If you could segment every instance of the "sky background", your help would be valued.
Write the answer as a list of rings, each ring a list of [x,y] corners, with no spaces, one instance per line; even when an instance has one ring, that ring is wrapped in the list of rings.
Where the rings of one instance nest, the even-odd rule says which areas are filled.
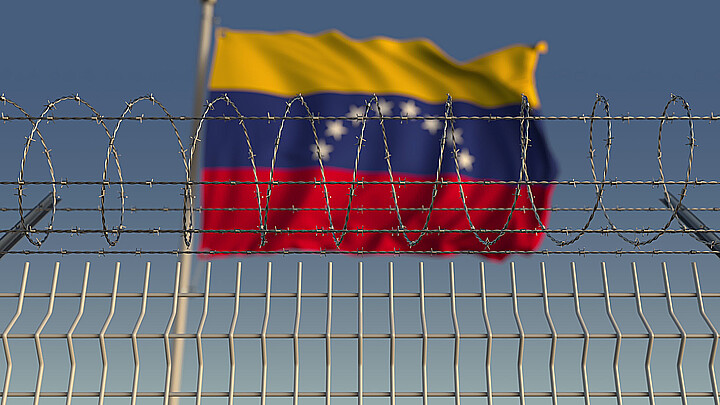
[[[549,53],[540,57],[537,80],[544,115],[589,115],[597,93],[610,99],[612,115],[660,115],[672,92],[684,97],[698,116],[716,112],[719,76],[715,29],[719,2],[642,2],[606,1],[601,3],[553,2],[487,2],[365,1],[359,4],[324,1],[284,2],[238,2],[219,0],[216,10],[216,25],[235,29],[290,30],[313,33],[335,28],[356,39],[381,35],[397,38],[428,37],[456,60],[466,60],[513,43],[549,42]],[[0,92],[36,116],[48,101],[76,92],[104,115],[120,115],[128,101],[151,92],[174,115],[191,115],[200,7],[197,1],[53,2],[29,0],[2,4],[0,20],[4,32],[0,63]],[[706,291],[718,291],[717,256],[564,256],[514,258],[524,291],[540,291],[539,262],[547,262],[550,290],[570,291],[569,262],[578,261],[581,288],[601,292],[599,262],[608,262],[612,288],[631,290],[630,262],[637,259],[642,287],[662,292],[660,262],[668,260],[671,279],[678,290],[693,291],[690,261],[698,261]],[[60,289],[78,292],[85,260],[92,262],[91,289],[109,291],[114,261],[122,261],[121,290],[139,291],[145,261],[152,260],[151,290],[170,292],[175,256],[34,256],[6,255],[2,260],[1,290],[17,291],[23,261],[31,260],[30,290],[47,292],[53,262],[61,259]],[[183,180],[184,174],[174,133],[166,122],[124,123],[117,140],[125,180]],[[353,288],[358,260],[364,261],[378,289],[385,288],[388,257],[327,257],[293,255],[243,258],[246,291],[263,291],[264,264],[271,259],[276,266],[273,288],[293,290],[295,262],[305,261],[307,284],[323,291],[327,261],[335,261],[335,280]],[[100,126],[87,122],[60,122],[40,126],[51,150],[57,179],[100,181],[108,139]],[[625,180],[658,179],[657,158],[658,121],[629,123],[613,122],[614,139],[609,177]],[[561,180],[591,180],[587,122],[546,122],[546,135],[559,163]],[[691,179],[717,180],[718,123],[695,122],[696,143]],[[31,132],[26,122],[1,123],[0,180],[13,182],[18,177],[25,137]],[[688,157],[688,124],[675,123],[663,129],[663,160],[667,179],[684,180]],[[435,287],[447,292],[447,258],[393,257],[406,289],[416,289],[417,261],[425,259]],[[181,190],[178,186],[128,187],[128,206],[181,208]],[[644,186],[623,186],[606,191],[607,207],[660,207],[661,189]],[[70,236],[52,235],[41,250],[108,248],[101,235]],[[174,250],[180,245],[175,235],[152,237],[125,235],[116,249]],[[563,207],[589,207],[594,203],[594,191],[587,187],[558,186],[552,205]],[[15,351],[28,360],[16,371],[18,390],[32,390],[36,368],[33,341],[20,339]],[[98,186],[73,186],[61,190],[62,207],[92,207],[98,206]],[[175,212],[166,214],[126,214],[125,226],[179,228],[181,215]],[[669,215],[664,213],[611,215],[620,228],[661,227]],[[98,212],[58,213],[55,228],[101,228]],[[571,249],[609,250],[633,248],[613,235],[606,237],[583,236]],[[455,257],[462,283],[468,290],[478,291],[477,268],[481,257]],[[686,202],[693,207],[717,207],[717,185],[690,188]],[[215,261],[212,274],[219,291],[232,290],[235,259]],[[46,164],[36,141],[27,159],[26,179],[49,180]],[[508,263],[487,263],[488,278],[494,291],[508,291]],[[648,249],[705,249],[688,237],[663,236]],[[549,227],[580,228],[586,221],[587,213],[554,215]],[[18,328],[32,330],[43,316],[47,301],[37,300],[31,317],[21,319]],[[706,383],[707,347],[702,343],[695,352],[697,380]],[[66,330],[78,305],[74,299],[53,326],[57,331]],[[598,385],[597,390],[612,390],[608,364],[598,362]],[[0,186],[0,206],[16,208],[13,186]],[[108,307],[97,306],[95,315],[88,315],[87,330],[98,330]],[[498,305],[498,324],[511,329],[514,323],[506,302]],[[570,352],[564,372],[577,381],[578,351]],[[49,191],[47,185],[28,188],[27,204],[32,205]],[[66,102],[55,115],[89,115],[87,110]],[[533,360],[539,374],[547,370],[547,344]],[[604,127],[596,127],[597,165],[602,165]],[[88,345],[88,376],[98,364],[95,340]],[[631,303],[624,307],[628,328],[640,328]],[[68,368],[62,340],[56,340],[59,371]],[[4,299],[0,325],[10,318],[16,301]],[[18,219],[15,211],[0,211],[3,227],[9,227]],[[673,329],[660,301],[655,307],[660,325]],[[227,326],[227,302],[213,323],[219,330]],[[717,213],[697,214],[711,227],[718,227]],[[136,301],[122,314],[131,325],[137,314]],[[438,325],[448,321],[446,302],[436,311]],[[279,311],[279,326],[292,319],[292,307]],[[133,111],[158,116],[159,110],[146,103]],[[117,390],[128,390],[126,372],[119,371]],[[573,318],[571,303],[557,304],[559,313]],[[597,322],[609,328],[600,304],[594,310]],[[529,319],[543,319],[536,306],[528,304]],[[177,124],[183,141],[189,136],[189,123]],[[673,370],[674,349],[660,369]],[[8,105],[0,106],[3,115],[15,116],[19,113]],[[45,381],[61,391],[64,377]],[[628,351],[627,356],[644,351],[644,341]],[[592,228],[607,226],[605,220],[597,214]],[[322,377],[322,366],[308,375],[310,380]],[[123,341],[117,355],[121,359],[130,345]],[[226,361],[225,347],[217,347],[219,361]],[[158,310],[157,321],[164,326],[167,314]],[[108,214],[109,225],[117,225],[117,213]],[[202,286],[202,271],[196,271],[195,286]],[[34,249],[27,241],[19,242],[17,249]],[[407,307],[408,317],[417,312],[416,303]],[[450,362],[449,353],[438,349],[437,355]],[[702,329],[701,321],[695,314],[691,324]],[[352,385],[352,375],[335,379]],[[643,384],[628,373],[628,384]],[[470,363],[466,376],[480,371]],[[259,307],[248,306],[252,320]],[[481,346],[467,356],[483,355]],[[307,328],[325,328],[319,320]],[[186,382],[189,391],[194,377],[189,373]],[[258,376],[251,367],[247,382]],[[147,363],[164,364],[162,356]],[[641,363],[627,362],[639,372]],[[557,249],[547,240],[542,248]],[[670,110],[683,115],[679,105]],[[148,353],[162,354],[159,346]],[[511,341],[507,353],[517,350]],[[224,362],[217,375],[226,373]],[[418,360],[414,352],[405,358]],[[448,376],[440,373],[437,382]]]

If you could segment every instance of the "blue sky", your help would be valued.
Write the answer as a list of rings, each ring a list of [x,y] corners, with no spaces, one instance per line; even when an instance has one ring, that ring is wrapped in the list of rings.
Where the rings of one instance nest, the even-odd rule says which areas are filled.
[[[320,31],[336,28],[357,39],[380,35],[398,38],[428,37],[457,60],[465,60],[510,44],[548,41],[550,51],[540,59],[537,78],[544,115],[589,114],[597,92],[609,98],[613,114],[659,115],[672,92],[683,96],[699,116],[716,111],[719,78],[716,28],[720,2],[576,2],[364,1],[359,3],[324,1],[282,2],[251,2],[218,0],[216,24],[234,29]],[[0,91],[33,114],[39,114],[48,100],[76,92],[104,115],[120,115],[127,101],[150,92],[175,115],[191,115],[200,6],[196,0],[123,2],[79,1],[56,2],[27,0],[2,3],[0,21],[3,33],[0,66]],[[119,140],[125,180],[180,179],[184,177],[171,127],[161,123],[127,124]],[[59,178],[100,180],[107,138],[93,123],[47,124],[47,134]],[[672,272],[685,281],[690,280],[689,261],[698,260],[702,273],[716,282],[717,257],[517,257],[518,264],[537,281],[538,262],[545,259],[556,271],[550,276],[567,284],[569,260],[580,261],[596,284],[599,261],[608,260],[627,287],[629,261],[640,260],[641,271],[658,281],[660,261],[670,260]],[[615,122],[611,178],[644,180],[657,178],[657,122]],[[560,165],[560,179],[589,179],[587,124],[575,122],[548,122],[547,136]],[[692,178],[716,180],[717,123],[695,123],[698,147],[695,151]],[[0,124],[4,142],[0,152],[0,180],[17,180],[27,123]],[[669,179],[682,180],[687,162],[687,125],[672,124],[663,131],[664,163]],[[607,191],[607,206],[659,206],[660,189],[634,186]],[[161,190],[130,189],[128,205],[181,207],[178,187],[166,187]],[[115,257],[63,257],[74,291],[85,259],[103,268],[98,278],[107,282]],[[48,241],[47,249],[88,247],[94,249],[108,247],[99,235],[68,237],[54,235]],[[593,206],[593,191],[557,187],[555,206]],[[61,191],[65,206],[97,206],[97,188],[77,186]],[[124,248],[175,249],[179,241],[173,236],[152,239],[123,236]],[[662,226],[668,217],[664,214],[621,216],[614,213],[620,227]],[[175,257],[122,257],[135,281],[145,260],[151,260],[168,275]],[[627,249],[632,248],[613,235],[606,237],[583,237],[574,248]],[[687,201],[691,206],[717,206],[717,186],[691,188]],[[127,215],[128,226],[145,226],[150,219],[164,228],[178,227],[180,215],[151,216]],[[100,227],[99,215],[58,215],[57,227]],[[703,249],[702,245],[686,237],[664,237],[651,246],[658,249]],[[28,257],[6,256],[1,263],[14,271],[7,275],[7,290],[15,291],[21,265]],[[30,257],[39,273],[38,288],[47,288],[50,265],[57,257]],[[48,179],[39,148],[31,152],[28,178]],[[585,222],[587,214],[555,217],[551,226],[577,228]],[[321,268],[330,258],[312,257],[273,258],[289,270],[298,258]],[[0,186],[0,206],[13,207],[16,202],[11,186]],[[502,284],[508,280],[506,264],[490,266]],[[28,191],[30,201],[39,200],[49,189],[39,187]],[[720,226],[715,213],[701,214],[710,227]],[[407,269],[415,269],[417,258],[396,258]],[[88,111],[67,105],[58,112],[83,115]],[[16,222],[16,213],[0,213],[4,225]],[[477,266],[477,257],[457,258],[463,266]],[[250,258],[245,262],[260,269],[267,258]],[[354,270],[357,258],[334,258]],[[364,258],[375,266],[385,266],[386,258]],[[599,155],[604,154],[602,133],[594,143]],[[233,269],[233,259],[219,262],[220,268]],[[189,125],[179,124],[183,140],[188,137]],[[592,226],[607,226],[599,214]],[[18,112],[2,105],[4,115],[14,115]],[[430,259],[439,269],[446,259]],[[32,249],[28,242],[22,241],[17,248]],[[149,105],[142,113],[157,114]],[[554,249],[554,245],[546,241],[544,248]],[[673,112],[684,113],[678,105]]]
[[[355,38],[383,35],[400,38],[429,37],[456,59],[467,59],[512,43],[532,43],[543,39],[550,43],[550,53],[541,61],[538,73],[540,90],[547,111],[570,112],[585,111],[596,91],[611,98],[619,112],[629,108],[638,113],[651,113],[671,91],[684,95],[700,108],[710,109],[710,84],[716,76],[711,30],[716,3],[710,2],[688,2],[682,8],[671,2],[654,2],[650,8],[647,4],[613,1],[579,6],[573,2],[554,2],[547,4],[528,2],[499,3],[473,2],[391,2],[367,1],[358,6],[318,1],[297,2],[219,2],[215,11],[220,25],[237,29],[321,31],[335,27]],[[57,3],[39,1],[9,2],[3,5],[2,21],[9,39],[4,43],[2,74],[5,94],[27,103],[42,103],[54,95],[78,92],[109,109],[116,98],[125,99],[151,91],[173,102],[173,111],[188,112],[197,39],[199,5],[194,0],[158,2],[128,1],[121,6],[89,1]]]
[[[543,39],[549,43],[549,53],[542,56],[536,75],[545,115],[589,114],[596,92],[609,98],[613,114],[659,115],[672,92],[684,96],[696,114],[707,115],[714,110],[717,56],[711,51],[714,2],[694,3],[679,7],[671,3],[653,3],[652,8],[638,3],[606,2],[582,7],[568,1],[542,5],[530,2],[497,3],[463,2],[428,3],[422,2],[364,2],[359,7],[328,2],[277,3],[220,1],[216,8],[216,25],[239,29],[266,30],[297,30],[311,33],[336,28],[355,38],[383,35],[398,38],[429,37],[455,59],[465,60],[513,43],[535,43]],[[77,92],[103,115],[119,115],[128,100],[151,93],[175,115],[191,114],[199,13],[197,1],[175,2],[126,2],[119,6],[96,2],[51,3],[30,1],[5,3],[1,22],[9,34],[4,45],[0,79],[3,94],[37,115],[48,100]],[[124,126],[118,141],[126,177],[145,180],[183,177],[174,136],[167,125]],[[48,134],[58,177],[100,179],[106,143],[101,131],[61,124]],[[610,177],[647,180],[659,177],[656,159],[657,123],[616,123]],[[560,179],[589,179],[587,123],[548,122],[548,138],[560,164]],[[670,178],[682,179],[687,161],[686,128],[675,125],[665,130],[664,166]],[[693,177],[712,177],[715,124],[696,125],[699,148],[695,152]],[[2,150],[4,178],[16,180],[27,124],[19,124],[11,129],[7,124],[8,147]],[[607,205],[656,206],[656,193],[639,194],[630,186],[616,197],[608,190]],[[558,187],[555,203],[560,206],[592,206],[593,195],[565,188]],[[689,194],[688,203],[703,206],[713,202],[711,186]],[[556,217],[557,226],[579,227],[587,217]],[[147,202],[178,207],[175,188],[172,198]],[[48,173],[37,149],[37,177]],[[596,135],[597,165],[602,164],[602,138]],[[132,190],[127,204],[141,206],[144,201]],[[67,115],[87,113],[84,109],[65,107]],[[189,135],[187,122],[178,124],[184,140]],[[73,206],[75,194],[65,193],[65,206]],[[75,160],[73,150],[84,149],[86,159]],[[626,247],[616,237],[606,248]],[[661,226],[667,217],[655,216],[652,226]],[[597,246],[590,237],[577,247]],[[77,195],[79,204],[87,206],[89,197]],[[147,143],[148,148],[138,148],[133,142]],[[618,221],[627,228],[640,225]],[[139,162],[155,162],[148,169]],[[17,113],[5,107],[4,114]],[[147,107],[146,114],[159,112]],[[598,218],[597,227],[607,224]]]

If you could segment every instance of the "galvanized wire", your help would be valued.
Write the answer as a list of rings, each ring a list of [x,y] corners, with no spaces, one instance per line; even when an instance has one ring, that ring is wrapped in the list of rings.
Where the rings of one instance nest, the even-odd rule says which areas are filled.
[[[603,282],[606,314],[612,325],[615,332],[615,345],[613,361],[613,374],[617,401],[618,405],[622,405],[622,400],[623,396],[622,391],[619,370],[620,351],[623,335],[612,313],[612,309],[611,305],[606,268],[604,261],[601,265],[601,273]]]
[[[606,211],[625,212],[651,212],[674,211],[672,208],[660,207],[610,207]],[[183,208],[157,207],[129,207],[124,210],[131,213],[146,212],[182,212]],[[561,212],[584,212],[593,211],[591,207],[538,207],[536,211]],[[300,207],[276,207],[268,209],[271,212],[275,211],[308,212],[325,211],[325,208]],[[198,212],[207,211],[221,211],[237,212],[257,211],[253,208],[230,208],[211,208],[197,207],[193,209]],[[55,211],[72,212],[100,212],[100,208],[78,207],[57,207]],[[396,208],[370,207],[351,208],[351,211],[366,212],[378,212],[389,211],[394,212]],[[469,207],[468,211],[508,211],[512,208],[494,207]],[[686,207],[687,211],[708,212],[720,212],[720,207]],[[426,207],[406,207],[398,209],[402,211],[429,211]],[[434,211],[463,211],[463,208],[451,208],[435,207]],[[0,207],[0,212],[16,212],[17,208]],[[514,211],[532,211],[532,208],[517,207]],[[119,208],[105,208],[104,212],[119,211]],[[331,208],[331,211],[346,211],[346,208]],[[26,213],[31,209],[24,209]]]
[[[6,362],[6,369],[2,395],[2,405],[6,405],[13,364],[9,345],[8,336],[12,328],[21,314],[25,297],[25,293],[29,268],[29,262],[26,262],[23,271],[21,284],[19,290],[17,308],[15,314],[9,322],[2,335],[3,345]]]
[[[314,229],[272,229],[268,230],[246,229],[196,229],[192,231],[187,231],[183,229],[163,229],[159,227],[152,229],[129,229],[122,232],[130,234],[177,234],[189,232],[195,234],[256,234],[260,233],[281,234],[335,234],[342,233],[365,234],[398,234],[403,232],[397,228],[385,229],[360,229],[344,230],[336,229],[330,230],[318,228]],[[534,234],[543,233],[547,234],[560,233],[565,234],[579,231],[571,228],[553,229],[547,229],[543,232],[533,229],[475,228],[477,229],[434,229],[425,231],[426,234],[466,234],[478,232],[503,232],[509,234]],[[604,235],[613,234],[618,232],[644,234],[662,231],[662,229],[648,228],[626,229],[616,229],[603,228],[583,231],[589,234],[600,234]],[[82,234],[101,234],[107,232],[102,229],[89,229],[73,228],[71,229],[54,229],[52,233],[77,235]],[[663,232],[670,234],[719,233],[720,229],[709,228],[696,230],[682,229],[668,229]],[[12,229],[0,229],[0,232],[16,232]],[[420,229],[406,229],[407,232],[420,232]],[[40,231],[33,230],[28,233],[33,234]]]
[[[43,330],[52,315],[55,302],[55,296],[58,278],[59,267],[59,263],[56,262],[50,289],[50,294],[47,311],[45,316],[40,323],[33,336],[35,345],[38,363],[37,379],[36,380],[33,405],[39,405],[41,388],[44,376],[45,363],[41,343],[40,337]]]
[[[108,290],[88,290],[89,278],[99,274],[86,265],[81,285],[77,290],[58,290],[59,264],[55,265],[48,288],[39,292],[27,292],[29,264],[25,266],[15,292],[3,292],[0,297],[17,299],[17,310],[4,329],[2,339],[6,362],[3,402],[10,398],[33,398],[36,403],[42,398],[59,397],[70,403],[73,398],[98,398],[100,405],[107,398],[130,398],[131,403],[140,398],[194,398],[197,404],[204,398],[227,398],[230,404],[234,398],[259,398],[261,403],[270,398],[323,398],[327,404],[331,398],[388,398],[391,402],[401,398],[449,398],[460,404],[462,398],[486,398],[490,404],[496,398],[519,398],[522,404],[528,398],[549,398],[555,403],[561,398],[583,398],[586,404],[593,398],[615,398],[619,404],[626,398],[647,398],[652,404],[659,398],[680,398],[684,404],[691,398],[719,398],[714,367],[718,338],[715,315],[704,311],[704,299],[718,303],[720,291],[703,292],[696,264],[690,268],[695,288],[693,292],[671,292],[667,264],[652,275],[664,284],[659,291],[640,291],[637,267],[632,265],[631,293],[626,285],[610,291],[605,263],[601,266],[602,286],[589,285],[581,291],[574,263],[570,266],[571,291],[556,291],[552,286],[559,278],[547,278],[545,268],[541,264],[539,286],[518,291],[514,264],[510,265],[510,284],[506,289],[489,291],[482,262],[478,274],[479,286],[465,286],[457,292],[458,267],[449,262],[449,287],[431,293],[425,290],[425,270],[422,261],[418,269],[419,282],[416,291],[400,292],[393,265],[389,264],[387,291],[369,292],[363,288],[363,267],[358,267],[358,287],[351,291],[338,291],[333,285],[333,264],[326,269],[327,290],[320,292],[309,292],[303,289],[302,265],[298,265],[295,291],[272,291],[271,266],[266,269],[264,291],[240,291],[242,273],[238,265],[233,288],[213,291],[210,282],[210,265],[206,271],[205,287],[201,292],[181,293],[177,288],[180,275],[177,271],[163,291],[151,290],[149,284],[150,264],[146,265],[144,280],[135,280],[141,291],[118,291],[119,264]],[[145,360],[142,354],[148,342],[158,342],[167,347],[170,341],[193,338],[197,344],[197,362],[185,364],[197,372],[195,391],[170,391],[168,381],[172,364]],[[387,376],[390,382],[388,391],[365,390],[362,381],[364,353],[361,344],[368,339],[387,341],[389,345]],[[106,391],[108,352],[106,339],[130,342],[132,351],[132,387],[130,391]],[[78,339],[99,341],[103,363],[99,391],[75,390],[73,379],[85,362],[76,360],[75,345]],[[303,339],[323,340],[325,346],[324,391],[301,391],[299,381],[305,377],[299,373],[303,350],[298,342]],[[42,388],[47,348],[42,344],[48,339],[65,339],[71,366],[67,369],[68,385],[66,391],[49,391]],[[400,390],[393,377],[397,366],[408,358],[396,353],[396,339],[422,340],[420,377],[421,391]],[[646,341],[648,346],[645,361],[647,391],[630,391],[621,389],[627,360],[619,350],[623,339]],[[268,383],[282,375],[268,370],[268,359],[274,348],[266,343],[268,339],[280,339],[293,343],[293,387],[291,391],[272,391]],[[588,367],[595,373],[605,367],[604,362],[588,361],[588,347],[598,339],[615,339],[615,345],[611,371],[614,375],[615,391],[591,390]],[[708,354],[708,391],[686,388],[684,368],[691,359],[683,357],[690,340],[713,342]],[[246,360],[242,363],[246,370],[256,369],[261,375],[261,390],[236,390],[235,345],[238,340],[260,341],[260,361],[256,363]],[[455,343],[451,356],[453,389],[449,391],[433,390],[428,369],[441,366],[434,357],[428,357],[428,341],[449,339]],[[556,373],[555,353],[570,340],[583,341],[583,350],[577,360],[583,374],[581,391],[561,389],[566,373]],[[493,373],[501,372],[496,367],[512,367],[505,354],[493,350],[492,343],[497,339],[518,341],[517,391],[493,390]],[[27,357],[14,343],[21,339],[35,341],[38,369],[34,391],[22,391],[14,388],[18,382],[33,377],[12,374],[13,364]],[[549,342],[547,373],[523,375],[523,345],[527,338]],[[270,303],[275,298],[295,298],[293,331],[289,333],[269,333]],[[374,314],[363,314],[363,298],[388,298],[389,332],[369,333],[363,330],[363,321]],[[633,299],[646,333],[623,332],[611,309],[611,298]],[[425,302],[429,297],[445,299],[450,304],[445,315],[453,320],[451,330],[443,333],[429,333]],[[236,331],[241,298],[253,298],[264,301],[261,309],[263,321],[257,330],[243,333]],[[652,363],[676,356],[678,391],[658,390],[653,386]],[[301,301],[304,297],[325,299],[324,325],[317,325],[316,330],[300,333]],[[57,300],[65,298],[77,299],[78,309],[70,328],[61,333],[44,330],[54,316]],[[189,302],[199,315],[194,333],[170,333],[179,298],[197,298]],[[216,358],[229,354],[231,358],[227,376],[230,382],[227,391],[206,390],[203,385],[203,371],[216,366]],[[410,299],[417,303],[421,333],[405,333],[398,330],[396,301]],[[538,323],[522,325],[518,298],[541,299],[548,331],[532,331]],[[150,302],[167,304],[168,325],[162,333],[139,333]],[[208,304],[212,298],[233,303],[227,333],[205,332],[204,327],[216,309]],[[492,329],[490,323],[491,303],[513,307],[517,333],[500,333]],[[461,330],[461,319],[469,307],[455,304],[461,299],[475,299],[476,308],[481,309],[485,331],[477,333]],[[588,323],[604,322],[603,317],[583,317],[583,303],[604,299],[606,316],[615,331],[590,333]],[[707,330],[694,331],[682,320],[688,313],[674,310],[673,304],[676,299],[694,299]],[[334,339],[358,340],[358,363],[336,361],[333,367],[331,345]],[[120,333],[106,333],[116,311],[125,311],[131,301],[139,306],[138,316],[130,330]],[[582,333],[556,331],[551,303],[575,312]],[[677,332],[657,333],[644,313],[643,304],[654,311],[664,308]],[[463,344],[470,339],[484,341],[486,349],[485,362],[461,365],[465,361]],[[467,367],[484,370],[485,390],[464,390],[460,382]],[[138,378],[143,369],[166,375],[163,391],[143,390]],[[338,377],[358,371],[357,390],[333,392],[330,378],[333,369]],[[76,326],[86,318],[96,315],[108,310],[100,333],[76,333]],[[20,316],[43,315],[35,331],[30,333],[12,332],[13,327]],[[335,333],[332,317],[352,317],[358,317],[357,331]],[[550,380],[548,391],[526,391],[524,383],[526,378]],[[679,342],[677,352],[652,350],[656,339]],[[333,306],[333,299],[356,298],[359,306]],[[202,344],[208,339],[229,342],[229,347]],[[109,303],[109,307],[97,304],[97,298]],[[47,302],[47,310],[34,303]],[[85,305],[92,297],[94,306]],[[664,302],[648,300],[661,297]]]
[[[571,264],[571,270],[573,289],[575,308],[576,315],[579,323],[583,331],[583,346],[581,360],[581,367],[584,401],[585,405],[590,405],[589,389],[589,385],[587,367],[588,354],[590,339],[590,333],[582,316],[581,311],[579,296],[576,270],[574,261]],[[513,279],[512,284],[514,285],[515,281]],[[520,318],[519,317],[516,313],[516,318]],[[513,273],[513,277],[514,279],[514,271]],[[515,303],[515,309],[517,306]]]
[[[524,376],[523,370],[524,358],[525,336],[524,328],[523,328],[518,307],[518,300],[515,267],[515,263],[511,263],[510,269],[511,283],[511,290],[514,316],[518,332],[520,336],[518,340],[517,368],[518,380],[518,390],[520,405],[525,405],[525,399]]]
[[[655,405],[655,399],[651,368],[651,357],[652,359],[654,341],[656,336],[652,329],[643,312],[640,293],[638,284],[638,280],[636,264],[633,261],[632,266],[632,272],[637,312],[647,332],[648,338],[647,349],[645,361],[645,370],[647,385],[649,400],[651,405]]]
[[[279,250],[271,253],[284,255],[298,253],[323,255],[366,255],[370,254],[395,255],[412,254],[429,255],[476,255],[480,253],[487,256],[496,256],[503,257],[509,255],[575,255],[583,257],[589,255],[612,255],[616,256],[629,255],[646,255],[650,256],[669,255],[682,255],[686,256],[701,255],[718,255],[716,250],[697,250],[693,249],[685,250],[654,249],[650,250],[626,250],[622,249],[608,250],[597,250],[581,248],[573,250],[553,250],[549,249],[529,250],[494,250],[488,251],[466,250],[365,250],[361,249],[353,250],[327,250],[311,251],[288,249]],[[214,250],[204,251],[194,250],[190,251],[172,250],[154,250],[138,248],[134,250],[107,250],[103,249],[93,250],[22,250],[4,251],[0,250],[0,254],[25,255],[55,255],[59,256],[70,255],[94,255],[101,257],[112,255],[174,255],[187,254],[204,255],[208,257],[218,255],[267,255],[268,252],[253,250]]]
[[[74,385],[76,370],[76,360],[72,336],[83,314],[85,305],[88,278],[90,265],[86,263],[84,274],[78,313],[67,334],[68,350],[70,361],[70,368],[69,375],[67,405],[71,405],[72,396]]]
[[[300,116],[291,116],[287,117],[276,115],[252,116],[200,116],[196,117],[186,116],[146,116],[142,114],[130,117],[114,116],[59,116],[52,115],[42,116],[7,116],[0,112],[0,121],[10,122],[12,121],[39,120],[51,122],[58,121],[91,121],[95,122],[101,119],[106,121],[127,120],[133,120],[138,122],[149,121],[164,121],[170,118],[176,121],[241,121],[264,121],[299,120],[308,120],[308,117]],[[586,123],[591,120],[604,121],[618,121],[622,122],[637,121],[706,121],[711,122],[720,120],[720,115],[705,115],[677,116],[673,115],[665,116],[619,115],[611,116],[605,115],[601,116],[587,115],[570,115],[566,116],[544,115],[534,115],[528,120],[539,121],[579,121]],[[519,121],[525,119],[522,115],[484,115],[482,116],[451,116],[446,118],[458,121]],[[444,120],[446,115],[427,115],[411,117],[406,115],[396,116],[383,115],[382,120],[413,121],[420,121],[432,119],[437,120]],[[322,115],[313,118],[318,121],[337,120],[355,122],[364,120],[371,121],[380,121],[380,116],[357,117]],[[0,97],[0,102],[11,103],[10,99]],[[217,98],[224,101],[224,97]]]
[[[697,265],[694,261],[692,264],[694,281],[697,298],[699,312],[706,324],[713,334],[713,341],[709,358],[708,366],[713,394],[713,398],[716,405],[720,404],[720,399],[718,393],[718,389],[714,363],[715,364],[719,335],[717,330],[706,313],[704,307],[697,267]]]

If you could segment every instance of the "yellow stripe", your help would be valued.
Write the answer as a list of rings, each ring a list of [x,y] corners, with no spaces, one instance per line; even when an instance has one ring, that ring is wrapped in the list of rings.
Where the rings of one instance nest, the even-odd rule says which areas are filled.
[[[217,32],[214,59],[210,80],[210,90],[251,91],[286,97],[320,92],[406,95],[430,103],[442,103],[450,93],[454,100],[470,102],[485,107],[494,107],[520,103],[521,94],[527,95],[532,107],[539,107],[534,75],[539,53],[544,53],[546,45],[543,41],[534,47],[514,45],[466,62],[458,62],[449,57],[432,42],[425,39],[403,41],[380,37],[363,40],[354,40],[335,30],[315,35],[292,32],[275,33],[234,31],[220,28]]]

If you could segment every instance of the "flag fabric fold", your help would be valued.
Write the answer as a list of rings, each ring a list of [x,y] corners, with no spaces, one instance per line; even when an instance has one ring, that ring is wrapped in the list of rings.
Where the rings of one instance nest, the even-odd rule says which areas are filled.
[[[516,198],[516,183],[521,177],[521,129],[519,120],[493,120],[472,118],[444,120],[445,115],[457,117],[519,116],[522,93],[534,109],[540,107],[533,74],[543,46],[511,46],[467,62],[455,62],[430,41],[380,38],[353,40],[336,31],[310,35],[294,32],[271,33],[218,30],[210,82],[210,99],[227,98],[213,103],[209,116],[221,117],[272,117],[268,119],[207,120],[202,180],[210,182],[239,182],[243,184],[203,184],[203,225],[201,251],[217,251],[410,251],[433,252],[532,250],[542,241],[539,224],[532,210],[515,210],[508,222],[509,208],[531,208],[524,185]],[[538,121],[529,120],[526,174],[534,181],[554,181],[557,169]],[[552,185],[535,183],[531,188],[536,207],[549,207]],[[540,211],[540,220],[547,221],[547,211]],[[498,237],[504,227],[513,231]],[[294,119],[272,119],[286,115]],[[481,242],[497,240],[489,246]]]

